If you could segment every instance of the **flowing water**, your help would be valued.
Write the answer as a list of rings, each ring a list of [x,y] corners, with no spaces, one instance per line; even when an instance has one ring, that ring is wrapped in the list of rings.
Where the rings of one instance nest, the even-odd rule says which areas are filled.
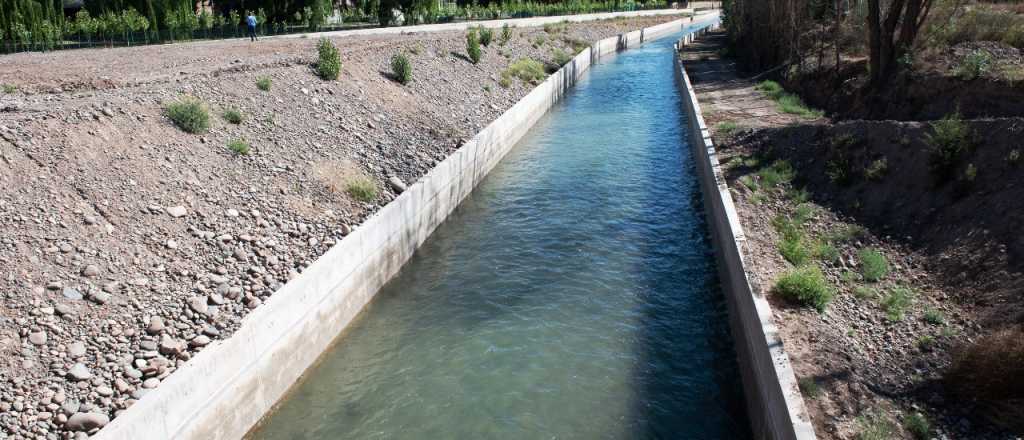
[[[673,73],[672,38],[665,38],[605,59],[579,82],[458,208],[353,323],[336,346],[251,437],[255,439],[519,439],[746,438],[750,436],[724,301],[718,284],[693,163],[686,141],[686,123]]]

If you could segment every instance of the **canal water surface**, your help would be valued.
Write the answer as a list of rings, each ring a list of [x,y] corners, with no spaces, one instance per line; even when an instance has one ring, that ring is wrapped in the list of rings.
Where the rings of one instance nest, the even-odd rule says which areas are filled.
[[[602,60],[580,82],[487,177],[350,326],[339,342],[250,437],[256,439],[734,439],[750,437],[724,300],[717,281],[694,165],[686,143],[686,124],[673,72],[672,38],[665,38]]]

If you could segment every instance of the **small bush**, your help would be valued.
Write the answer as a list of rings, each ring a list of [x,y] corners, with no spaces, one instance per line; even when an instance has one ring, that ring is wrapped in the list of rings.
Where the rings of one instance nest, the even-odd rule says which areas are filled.
[[[857,418],[859,429],[856,438],[859,440],[889,440],[897,438],[897,427],[888,417],[872,412],[870,412]]]
[[[512,31],[510,25],[506,22],[502,27],[500,37],[500,45],[504,46],[506,44],[512,39]]]
[[[230,108],[223,111],[222,117],[228,122],[234,124],[239,124],[243,121],[243,117],[242,113],[238,110],[234,108]]]
[[[558,48],[552,49],[552,59],[553,63],[560,67],[565,65],[572,60],[572,57],[573,56]]]
[[[883,309],[886,313],[889,320],[894,321],[899,321],[903,319],[907,308],[913,303],[913,292],[909,289],[905,287],[896,287],[891,289],[882,300],[881,305]]]
[[[229,149],[237,154],[242,155],[248,155],[250,152],[250,148],[249,144],[242,140],[232,140],[227,145]]]
[[[777,160],[769,166],[762,169],[757,174],[760,179],[760,186],[767,188],[774,188],[782,184],[792,181],[795,176],[795,172],[789,162],[784,160]]]
[[[877,297],[879,293],[875,289],[865,286],[858,286],[854,288],[853,293],[856,298],[864,300],[865,299],[873,299]]]
[[[481,25],[479,28],[479,37],[480,43],[484,46],[489,46],[493,38],[493,30],[489,28],[485,27]]]
[[[930,147],[929,156],[929,163],[933,172],[942,180],[949,178],[963,158],[973,147],[972,134],[968,125],[963,121],[957,112],[938,121],[932,123],[933,132],[926,135],[926,140]]]
[[[547,77],[543,64],[530,58],[521,58],[510,64],[506,71],[509,76],[517,78],[525,82],[538,82]]]
[[[475,29],[470,29],[466,35],[466,46],[467,54],[472,63],[475,64],[479,63],[481,56],[481,51],[479,39]]]
[[[887,260],[882,253],[875,249],[870,248],[866,248],[861,250],[858,254],[861,266],[861,273],[865,280],[872,282],[877,282],[887,275],[889,268]]]
[[[807,247],[802,238],[789,238],[785,237],[779,242],[778,247],[779,251],[782,256],[793,265],[798,266],[805,264],[810,258],[811,252]]]
[[[794,114],[803,117],[812,119],[821,117],[825,114],[822,111],[809,108],[797,95],[788,94],[777,100],[779,109],[782,113]]]
[[[193,98],[185,98],[177,102],[169,104],[166,109],[167,116],[181,129],[186,132],[195,134],[206,132],[209,128],[209,113],[204,103],[197,99]]]
[[[5,94],[11,94],[17,91],[17,86],[10,84],[2,84],[2,89]]]
[[[912,434],[915,439],[920,440],[928,440],[931,436],[931,425],[927,417],[919,412],[914,412],[904,417],[903,424],[906,430]]]
[[[365,203],[373,201],[377,196],[378,190],[376,184],[368,178],[360,176],[361,177],[352,178],[346,185],[346,192],[357,201],[360,201]]]
[[[839,228],[826,234],[826,241],[833,243],[849,243],[863,238],[867,233],[865,229],[858,225],[851,225]]]
[[[403,54],[395,54],[391,61],[391,68],[396,80],[403,85],[409,83],[412,79],[412,65],[408,58]]]
[[[1007,163],[1012,166],[1016,166],[1020,164],[1022,156],[1020,150],[1014,149],[1009,152],[1006,158]]]
[[[736,123],[731,121],[725,121],[727,122],[722,122],[716,125],[716,130],[720,133],[725,136],[730,136],[734,134],[740,130],[740,126]]]
[[[336,80],[339,76],[341,67],[340,54],[336,46],[328,38],[321,38],[318,44],[318,60],[316,68],[318,75],[324,80]]]
[[[881,158],[872,162],[865,168],[864,175],[866,179],[874,181],[882,180],[887,172],[888,168],[886,158]]]
[[[812,306],[820,312],[823,312],[832,298],[833,293],[820,270],[812,265],[794,269],[782,275],[776,283],[774,290],[783,297],[803,305]]]
[[[802,394],[808,398],[812,399],[817,398],[820,393],[820,387],[815,379],[811,377],[805,377],[798,380],[798,385],[800,390]]]
[[[943,325],[945,321],[945,317],[943,313],[935,308],[929,308],[925,310],[923,317],[924,321],[932,325]]]
[[[993,70],[994,63],[992,55],[986,51],[978,49],[972,52],[957,66],[954,73],[961,78],[968,81],[976,79],[986,75]]]
[[[935,347],[936,342],[934,337],[929,335],[924,335],[919,337],[917,341],[917,348],[923,352],[928,352],[932,351]]]
[[[841,255],[838,249],[832,245],[826,242],[817,242],[814,248],[814,256],[821,261],[828,263],[837,263],[841,260]]]
[[[769,81],[764,81],[758,84],[755,88],[760,91],[766,94],[769,98],[773,100],[777,100],[784,96],[785,92],[781,85],[774,81],[768,80]]]
[[[532,45],[535,48],[539,48],[544,45],[546,41],[546,37],[544,35],[540,35],[535,38],[535,39]]]
[[[504,88],[506,88],[510,87],[512,83],[511,74],[507,71],[503,72],[502,71],[501,77],[499,81],[499,85]]]
[[[258,89],[264,91],[270,91],[272,86],[272,80],[268,77],[264,76],[257,79],[256,84]]]

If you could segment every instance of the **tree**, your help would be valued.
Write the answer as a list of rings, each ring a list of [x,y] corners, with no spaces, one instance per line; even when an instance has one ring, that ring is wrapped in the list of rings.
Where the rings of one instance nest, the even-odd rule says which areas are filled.
[[[870,81],[875,88],[883,88],[894,75],[898,67],[897,62],[912,46],[933,4],[933,0],[892,0],[884,16],[880,0],[868,0],[868,13],[867,18],[868,30]]]

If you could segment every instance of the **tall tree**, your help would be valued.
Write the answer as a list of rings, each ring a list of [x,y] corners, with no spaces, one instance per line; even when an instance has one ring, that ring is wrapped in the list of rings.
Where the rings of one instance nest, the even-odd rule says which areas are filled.
[[[872,86],[882,89],[895,74],[898,68],[897,60],[906,54],[913,44],[919,31],[928,15],[933,4],[933,0],[891,0],[887,11],[882,12],[881,0],[868,0],[868,12],[867,16],[870,76]]]

